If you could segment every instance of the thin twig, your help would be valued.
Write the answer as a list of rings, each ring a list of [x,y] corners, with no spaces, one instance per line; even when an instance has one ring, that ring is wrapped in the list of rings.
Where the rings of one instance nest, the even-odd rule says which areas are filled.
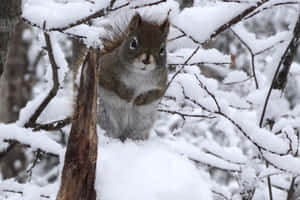
[[[186,60],[180,68],[172,77],[168,83],[166,89],[166,90],[168,89],[170,85],[176,77],[183,69],[184,67],[191,59],[199,50],[201,47],[200,45],[195,49],[194,50],[191,54]]]
[[[27,148],[31,148],[31,145],[27,144],[24,144],[16,140],[6,139],[4,139],[3,142],[7,143],[11,146],[12,144],[12,146],[19,145],[22,147]],[[55,157],[59,157],[59,155],[53,153],[47,152],[39,148],[38,148],[35,150],[40,151],[40,153]]]
[[[36,123],[36,121],[41,114],[49,103],[56,95],[58,91],[59,87],[58,74],[58,65],[57,65],[54,57],[53,50],[50,38],[51,37],[47,34],[49,33],[44,32],[44,35],[46,43],[46,48],[48,52],[49,59],[51,64],[52,72],[53,86],[52,88],[46,97],[35,111],[28,121],[24,126],[27,128],[29,127],[34,128]]]
[[[188,66],[195,65],[229,65],[233,63],[227,62],[195,62],[193,63],[184,64],[176,63],[170,63],[167,65],[172,66],[180,66],[184,65],[186,66],[190,65]]]
[[[291,1],[289,2],[282,2],[273,4],[269,6],[267,6],[257,11],[252,13],[252,14],[247,16],[247,17],[244,18],[244,20],[249,20],[247,19],[251,18],[256,15],[262,12],[263,11],[270,9],[274,7],[286,5],[294,5],[299,4],[299,2]]]
[[[162,109],[158,109],[159,112],[163,112],[171,114],[175,114],[179,115],[183,118],[185,119],[185,117],[200,118],[204,118],[213,119],[217,117],[212,116],[203,115],[193,114],[189,114],[183,113],[176,111],[166,110]]]
[[[35,153],[35,155],[36,153],[35,158],[32,164],[28,170],[26,171],[28,174],[29,180],[31,179],[32,175],[32,171],[36,165],[39,161],[41,157],[41,151],[38,149]]]
[[[3,192],[12,193],[23,195],[23,192],[22,191],[18,191],[10,189],[2,189]],[[50,196],[41,194],[40,197],[48,199],[50,198]]]
[[[236,32],[232,29],[230,29],[232,32],[239,40],[248,50],[251,56],[251,60],[252,72],[252,77],[254,78],[256,89],[259,89],[259,86],[258,81],[256,76],[255,65],[255,55],[251,48],[250,47]]]

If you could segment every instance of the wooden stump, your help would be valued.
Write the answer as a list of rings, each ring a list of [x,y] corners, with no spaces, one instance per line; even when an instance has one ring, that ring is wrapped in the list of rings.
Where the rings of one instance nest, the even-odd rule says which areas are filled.
[[[71,130],[68,142],[62,176],[61,180],[62,180],[58,195],[57,196],[57,200],[96,200],[96,193],[94,187],[95,176],[97,156],[97,141],[96,124],[97,102],[97,87],[96,64],[96,53],[92,50],[90,50],[83,65],[81,74],[80,83],[76,105],[75,113],[73,118]]]

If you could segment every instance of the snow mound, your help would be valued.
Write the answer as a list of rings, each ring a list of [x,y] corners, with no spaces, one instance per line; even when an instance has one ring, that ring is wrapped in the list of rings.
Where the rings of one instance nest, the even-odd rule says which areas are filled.
[[[95,186],[97,193],[97,199],[106,200],[179,200],[185,199],[192,200],[211,200],[212,196],[210,190],[208,175],[196,168],[194,164],[183,156],[178,154],[159,142],[154,140],[139,142],[128,141],[124,143],[117,141],[111,141],[104,144],[102,138],[98,153],[97,174]]]

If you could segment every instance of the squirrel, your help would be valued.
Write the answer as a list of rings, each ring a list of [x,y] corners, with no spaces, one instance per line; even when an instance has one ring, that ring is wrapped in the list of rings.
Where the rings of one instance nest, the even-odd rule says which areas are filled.
[[[166,50],[166,41],[170,26],[168,17],[160,24],[142,19],[139,13],[135,13],[124,32],[117,31],[110,41],[106,41],[106,49],[99,54],[98,59],[99,97],[98,114],[97,119],[100,126],[105,130],[107,135],[114,138],[118,138],[123,141],[128,138],[135,140],[144,140],[148,138],[149,132],[153,125],[155,120],[157,106],[166,89],[167,83]]]

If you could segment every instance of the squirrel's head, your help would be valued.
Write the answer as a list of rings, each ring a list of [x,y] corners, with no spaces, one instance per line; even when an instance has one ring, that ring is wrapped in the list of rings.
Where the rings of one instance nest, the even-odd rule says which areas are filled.
[[[145,21],[141,17],[137,12],[131,20],[128,27],[127,33],[120,47],[120,58],[122,62],[127,64],[124,66],[128,66],[130,70],[143,73],[155,70],[165,69],[166,65],[166,40],[169,30],[169,22],[168,18],[161,24],[157,24]]]

